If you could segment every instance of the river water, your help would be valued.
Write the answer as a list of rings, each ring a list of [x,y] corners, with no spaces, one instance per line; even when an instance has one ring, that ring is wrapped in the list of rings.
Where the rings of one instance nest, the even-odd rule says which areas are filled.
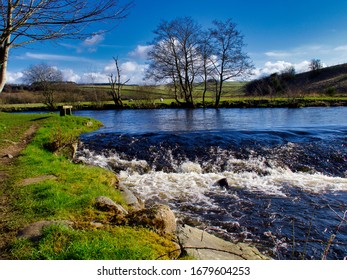
[[[328,259],[345,259],[347,253],[347,107],[330,108],[276,109],[191,109],[84,111],[75,114],[96,118],[104,123],[104,127],[95,132],[83,135],[77,156],[81,161],[113,170],[123,183],[147,203],[164,203],[172,208],[179,220],[202,228],[227,240],[249,242],[254,244],[262,251],[277,259],[321,259],[323,255]]]

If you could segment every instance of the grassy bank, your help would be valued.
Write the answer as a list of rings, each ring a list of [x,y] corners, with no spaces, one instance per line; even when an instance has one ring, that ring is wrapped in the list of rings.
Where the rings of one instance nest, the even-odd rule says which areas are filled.
[[[290,108],[313,107],[345,106],[347,106],[347,97],[345,96],[336,97],[322,96],[308,96],[306,97],[297,98],[277,97],[227,97],[221,98],[221,102],[219,108]],[[167,98],[162,101],[160,99],[144,100],[124,100],[122,109],[155,109],[159,108],[163,109],[168,108],[184,108],[184,104],[179,104],[173,99]],[[36,111],[42,111],[47,110],[47,106],[41,103],[34,103],[32,104],[0,104],[0,111],[7,112]],[[96,110],[115,109],[114,103],[111,101],[107,101],[103,102],[88,102],[68,103],[73,105],[75,110]],[[205,107],[210,108],[214,108],[214,100],[211,98],[206,98],[205,103]],[[203,108],[202,100],[197,99],[195,105],[196,108]],[[56,106],[64,105],[64,103],[60,103]]]
[[[34,138],[14,161],[10,166],[0,166],[0,171],[5,170],[8,174],[0,185],[0,195],[8,200],[8,214],[5,221],[2,225],[5,230],[1,231],[0,238],[7,242],[5,258],[16,259],[153,259],[174,249],[173,243],[144,228],[136,228],[112,225],[111,218],[108,213],[97,210],[94,206],[94,199],[99,196],[106,196],[120,204],[124,204],[121,195],[114,187],[118,180],[112,172],[99,168],[72,163],[64,154],[63,149],[58,149],[58,153],[52,153],[52,146],[59,146],[63,147],[65,143],[73,141],[80,134],[97,129],[101,124],[96,121],[85,118],[67,117],[62,118],[54,114],[40,115],[19,115],[0,113],[0,149],[5,150],[9,144],[18,141],[25,130],[34,125],[39,127]],[[44,220],[48,221],[57,220],[67,220],[73,222],[73,227],[69,227],[58,225],[47,227],[41,239],[34,242],[27,239],[16,238],[16,233],[28,224]],[[99,223],[105,224],[102,228],[95,227]]]

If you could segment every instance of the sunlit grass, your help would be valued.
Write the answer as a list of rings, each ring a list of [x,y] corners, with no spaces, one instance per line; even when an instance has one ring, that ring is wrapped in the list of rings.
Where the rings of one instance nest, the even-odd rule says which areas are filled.
[[[73,228],[68,228],[61,226],[54,226],[48,227],[40,241],[33,242],[29,240],[12,238],[7,249],[9,257],[15,259],[152,259],[175,249],[172,242],[147,229],[122,226],[114,226],[110,224],[111,214],[97,210],[94,206],[95,197],[106,196],[125,207],[121,193],[115,189],[118,179],[111,171],[96,167],[75,164],[63,155],[55,155],[44,147],[46,143],[53,140],[57,135],[63,139],[68,139],[64,136],[76,137],[82,133],[94,130],[102,125],[97,121],[78,117],[60,117],[56,114],[40,115],[6,114],[0,113],[1,122],[0,139],[5,136],[12,141],[19,139],[21,134],[32,124],[40,126],[34,138],[12,165],[8,169],[9,176],[5,183],[6,188],[0,191],[9,198],[10,216],[5,226],[12,231],[18,231],[30,223],[45,220],[68,220],[73,222]],[[104,224],[103,229],[95,229],[91,222]],[[46,175],[45,180],[28,182],[28,179],[39,178]]]
[[[145,229],[136,229],[128,227],[117,227],[106,230],[74,230],[70,228],[56,225],[47,227],[40,242],[35,244],[25,239],[20,239],[13,243],[12,248],[12,252],[15,259],[38,259],[61,260],[67,259],[74,260],[119,260],[123,259],[132,260],[156,259],[163,253],[176,250],[172,243]]]

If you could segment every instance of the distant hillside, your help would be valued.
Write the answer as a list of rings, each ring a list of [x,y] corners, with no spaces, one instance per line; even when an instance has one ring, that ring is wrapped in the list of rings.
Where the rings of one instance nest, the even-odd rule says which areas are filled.
[[[277,73],[267,77],[252,81],[245,86],[246,95],[259,96],[270,95],[268,96],[276,95],[278,96],[283,95],[305,95],[310,94],[341,95],[347,95],[347,64],[338,65],[324,68],[318,70],[297,74],[289,72],[278,74]]]

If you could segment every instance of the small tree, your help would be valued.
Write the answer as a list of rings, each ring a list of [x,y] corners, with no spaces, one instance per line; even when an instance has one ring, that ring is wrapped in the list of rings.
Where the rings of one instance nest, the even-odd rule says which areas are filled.
[[[124,82],[121,81],[121,71],[118,64],[118,58],[113,58],[115,63],[116,69],[116,73],[115,75],[111,73],[109,76],[109,83],[111,87],[111,89],[110,93],[114,102],[116,106],[122,107],[123,105],[121,94],[121,90],[124,85],[129,82],[130,79],[128,79]]]
[[[56,68],[44,63],[39,64],[31,66],[24,72],[24,80],[37,90],[41,92],[43,96],[43,103],[47,105],[51,109],[55,109],[55,93],[58,86],[62,83],[63,79],[63,75],[61,71]]]
[[[281,75],[285,80],[289,80],[294,78],[296,74],[295,67],[293,66],[290,66],[286,67],[282,72],[281,70]]]
[[[318,71],[323,68],[323,66],[320,60],[318,59],[313,59],[310,61],[309,68],[312,71]]]

